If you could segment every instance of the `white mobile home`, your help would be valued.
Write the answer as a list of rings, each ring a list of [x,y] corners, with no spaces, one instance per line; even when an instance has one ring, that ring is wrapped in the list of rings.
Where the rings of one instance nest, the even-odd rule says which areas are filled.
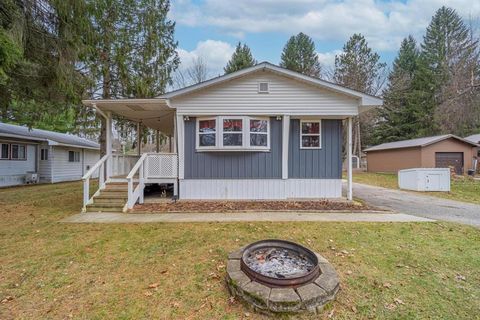
[[[100,158],[99,144],[73,135],[37,129],[30,129],[26,127],[3,123],[0,123],[0,187],[20,185],[28,183],[53,183],[57,182],[79,180]]]
[[[84,211],[126,211],[138,201],[143,202],[144,185],[154,183],[173,183],[175,189],[174,193],[181,199],[280,199],[303,198],[342,198],[341,168],[343,139],[342,126],[346,123],[347,131],[348,186],[346,197],[352,200],[351,157],[351,147],[352,117],[382,104],[382,99],[315,78],[310,77],[264,62],[257,65],[150,99],[86,100],[83,104],[95,108],[107,121],[106,154],[84,177]],[[116,114],[149,128],[157,130],[174,137],[174,153],[140,153],[136,165],[122,177],[114,173],[115,161],[112,156],[112,114]],[[97,170],[103,173],[106,166],[106,177],[100,177],[100,189],[90,198],[88,178]]]

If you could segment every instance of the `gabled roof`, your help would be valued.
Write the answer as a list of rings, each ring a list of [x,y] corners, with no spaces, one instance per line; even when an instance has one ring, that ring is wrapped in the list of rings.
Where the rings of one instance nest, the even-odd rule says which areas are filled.
[[[74,135],[55,132],[38,129],[30,129],[27,127],[3,123],[0,122],[0,137],[21,138],[30,140],[41,141],[45,141],[52,145],[56,145],[67,146],[91,149],[99,149],[100,145],[97,143]]]
[[[480,134],[475,134],[464,138],[466,140],[476,143],[480,143]]]
[[[447,139],[452,138],[456,139],[462,142],[469,144],[473,146],[478,146],[477,144],[459,137],[451,134],[446,134],[448,135],[443,135],[427,137],[420,138],[400,141],[387,143],[382,144],[365,149],[364,152],[377,151],[391,149],[405,148],[418,147],[424,147]]]
[[[159,98],[169,99],[187,94],[212,86],[231,80],[256,72],[262,70],[268,70],[275,73],[320,87],[332,91],[352,97],[360,100],[360,106],[368,107],[371,106],[379,106],[383,104],[383,100],[381,98],[367,94],[341,86],[337,84],[313,77],[308,76],[272,64],[267,62],[262,62],[254,66],[247,68],[228,74],[217,77],[200,83],[167,93],[158,97]]]

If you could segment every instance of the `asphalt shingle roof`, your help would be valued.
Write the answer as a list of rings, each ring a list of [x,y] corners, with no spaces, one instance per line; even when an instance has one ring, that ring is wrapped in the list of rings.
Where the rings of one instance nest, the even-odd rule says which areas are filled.
[[[471,141],[475,143],[479,143],[480,141],[480,134],[475,134],[464,138],[465,139]]]
[[[393,149],[403,148],[416,147],[426,146],[449,138],[454,138],[463,142],[472,144],[473,146],[477,146],[476,142],[468,141],[466,140],[451,134],[447,134],[445,135],[433,136],[407,140],[399,141],[395,142],[385,143],[365,149],[365,152]]]
[[[0,136],[5,135],[10,135],[21,136],[27,139],[30,138],[38,140],[39,139],[45,141],[51,141],[57,144],[63,145],[74,146],[93,149],[99,149],[100,145],[97,143],[74,135],[61,133],[50,131],[38,129],[30,129],[27,127],[3,123],[0,122]]]

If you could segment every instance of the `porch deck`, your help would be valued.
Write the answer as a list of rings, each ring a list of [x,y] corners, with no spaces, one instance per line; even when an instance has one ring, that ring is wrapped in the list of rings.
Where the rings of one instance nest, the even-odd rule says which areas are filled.
[[[178,195],[178,182],[177,177],[178,157],[176,153],[145,153],[140,156],[106,155],[91,168],[83,178],[84,186],[84,195],[83,212],[90,211],[121,211],[125,212],[133,207],[137,201],[143,204],[145,184],[154,183],[170,183],[174,185],[174,195]],[[98,171],[99,181],[98,188],[94,194],[90,197],[90,178]],[[132,160],[137,160],[134,164]]]

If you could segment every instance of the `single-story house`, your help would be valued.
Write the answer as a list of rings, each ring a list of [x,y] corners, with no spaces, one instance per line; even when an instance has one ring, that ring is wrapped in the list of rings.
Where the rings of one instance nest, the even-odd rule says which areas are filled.
[[[143,202],[143,187],[149,183],[175,183],[175,192],[180,199],[278,199],[301,198],[342,198],[342,122],[346,123],[348,132],[347,153],[351,155],[351,135],[352,117],[383,103],[382,99],[316,78],[285,69],[263,61],[257,65],[150,99],[86,100],[83,104],[94,108],[107,120],[107,156],[101,160],[96,168],[107,167],[107,177],[101,181],[97,195],[112,182],[128,184],[128,199],[124,210],[132,207],[136,201]],[[174,137],[175,153],[142,154],[134,168],[121,179],[111,177],[111,122],[112,113]],[[351,178],[351,161],[349,161],[348,176],[349,185],[346,196],[352,199]],[[84,206],[93,205],[96,197],[89,198],[87,189],[84,195]],[[88,183],[88,173],[85,179],[85,187]]]
[[[367,156],[367,170],[370,172],[396,172],[402,169],[417,168],[443,168],[454,167],[457,174],[463,174],[472,168],[474,158],[477,156],[476,149],[478,145],[471,141],[449,134],[443,135],[406,140],[382,144],[365,149]]]
[[[18,185],[28,182],[27,175],[37,173],[38,182],[47,183],[66,181],[79,180],[100,158],[99,144],[73,135],[37,129],[30,129],[26,127],[4,123],[0,123],[0,187]]]

